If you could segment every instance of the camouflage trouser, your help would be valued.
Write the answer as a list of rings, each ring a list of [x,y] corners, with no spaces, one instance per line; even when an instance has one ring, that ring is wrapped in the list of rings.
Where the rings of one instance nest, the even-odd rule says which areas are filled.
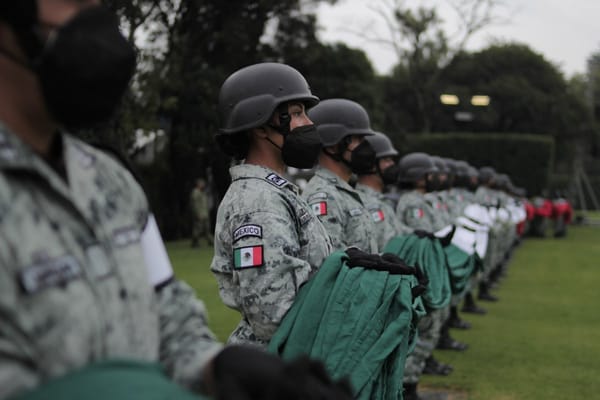
[[[437,344],[440,336],[440,332],[443,322],[448,316],[449,308],[447,308],[430,311],[419,321],[418,328],[418,335],[414,351],[406,358],[403,382],[405,384],[417,384],[425,366],[425,361],[432,353]]]
[[[483,260],[483,268],[482,275],[480,281],[486,282],[490,274],[497,264],[498,262],[501,244],[500,242],[501,238],[501,231],[498,226],[494,226],[489,232],[488,246],[487,247],[486,254]]]
[[[196,246],[199,244],[199,240],[204,237],[209,245],[213,245],[213,236],[210,227],[209,218],[194,218],[193,222],[192,231],[192,246]]]

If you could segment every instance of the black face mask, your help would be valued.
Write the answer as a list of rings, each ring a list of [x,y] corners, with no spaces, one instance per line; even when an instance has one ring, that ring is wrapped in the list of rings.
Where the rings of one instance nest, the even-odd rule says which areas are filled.
[[[52,32],[38,55],[28,54],[31,58],[29,67],[37,74],[47,107],[57,122],[68,128],[89,128],[110,118],[127,88],[135,69],[136,59],[135,51],[120,32],[117,17],[102,6],[93,6],[83,10],[64,25]]]
[[[427,192],[434,192],[439,190],[440,186],[440,182],[438,176],[437,178],[437,174],[433,174],[431,177],[427,177],[426,180],[426,188],[425,188]]]
[[[289,166],[301,169],[307,169],[313,167],[317,160],[321,150],[321,141],[320,136],[317,131],[315,125],[307,125],[295,128],[284,136],[284,142],[281,149],[283,162]]]
[[[399,170],[399,166],[396,164],[394,164],[379,173],[385,185],[389,185],[396,184],[398,180]]]
[[[345,160],[344,161],[349,167],[354,174],[360,175],[373,173],[375,168],[376,158],[376,154],[375,152],[368,142],[363,140],[358,146],[351,151],[351,156],[349,162]]]

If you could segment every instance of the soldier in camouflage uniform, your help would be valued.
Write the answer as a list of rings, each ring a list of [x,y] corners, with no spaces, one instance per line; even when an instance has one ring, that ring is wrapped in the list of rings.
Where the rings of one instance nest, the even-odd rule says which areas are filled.
[[[318,106],[309,111],[309,117],[315,122],[322,141],[322,151],[319,157],[319,166],[304,190],[303,195],[330,235],[335,250],[344,250],[349,247],[354,246],[368,253],[375,253],[379,251],[375,224],[363,198],[349,183],[352,173],[358,174],[369,172],[374,164],[375,152],[363,138],[373,134],[368,115],[362,106],[352,101],[344,99],[330,99],[321,102]]]
[[[449,204],[449,195],[448,190],[451,186],[451,180],[454,178],[450,176],[451,170],[445,161],[441,157],[433,156],[431,158],[437,169],[437,185],[436,190],[429,191],[424,195],[425,199],[436,212],[440,225],[434,226],[434,230],[437,231],[454,224],[456,219],[452,214],[452,210]],[[466,322],[459,318],[457,307],[462,299],[458,295],[453,295],[450,307],[442,311],[441,318],[442,326],[439,339],[436,346],[438,349],[464,351],[469,346],[452,338],[449,332],[449,322],[451,316],[455,327],[463,329],[467,329],[471,326]],[[436,371],[435,360],[430,357],[427,361],[425,372],[432,371],[435,375]]]
[[[457,213],[463,216],[465,210],[468,205],[476,203],[475,192],[478,187],[478,180],[479,172],[476,168],[461,160],[456,162],[456,170],[455,187],[451,190],[457,200]],[[470,289],[465,295],[463,306],[461,310],[463,312],[482,315],[486,313],[485,309],[477,305],[474,299],[473,290],[478,284],[479,280],[478,275],[474,275],[471,280]]]
[[[402,191],[396,210],[396,214],[402,223],[414,230],[420,230],[431,232],[444,226],[443,222],[440,217],[425,198],[425,192],[437,189],[437,169],[430,156],[424,153],[410,153],[401,158],[399,165],[399,185]],[[452,371],[452,367],[438,362],[430,358],[439,339],[440,330],[444,319],[444,309],[429,309],[424,317],[419,321],[418,328],[419,335],[414,351],[408,356],[405,366],[404,385],[405,391],[404,400],[415,400],[419,399],[417,388],[418,383],[428,360],[436,363],[435,368],[439,374],[448,374]]]
[[[245,162],[230,169],[232,182],[218,209],[215,237],[215,253],[211,268],[217,279],[221,297],[226,305],[240,311],[242,319],[229,339],[230,343],[245,343],[266,346],[293,302],[300,286],[313,276],[331,250],[331,243],[325,229],[299,194],[299,188],[283,177],[286,167],[311,168],[315,162],[320,150],[320,139],[305,111],[320,101],[312,94],[304,77],[289,65],[271,63],[262,63],[243,68],[230,76],[222,85],[219,101],[222,122],[217,141],[226,153]]]
[[[192,212],[192,230],[191,247],[198,247],[200,238],[205,238],[208,244],[212,247],[214,240],[211,230],[210,221],[208,198],[206,191],[206,181],[200,178],[196,180],[196,185],[190,195],[190,204]]]
[[[490,293],[490,274],[497,264],[501,252],[500,248],[501,244],[501,236],[503,228],[498,222],[496,217],[499,204],[499,199],[498,194],[493,188],[496,173],[494,169],[490,167],[482,167],[479,171],[479,186],[475,194],[475,199],[477,203],[487,208],[492,216],[493,224],[490,229],[488,246],[486,255],[483,261],[483,272],[479,284],[479,288],[478,299],[486,301],[496,301],[499,299]]]
[[[390,239],[396,236],[411,233],[412,229],[402,225],[396,215],[394,210],[384,198],[383,191],[385,185],[395,184],[397,179],[397,171],[396,160],[398,153],[393,146],[389,138],[382,133],[377,132],[372,136],[367,136],[365,139],[375,151],[376,157],[374,168],[371,173],[359,175],[356,190],[360,192],[368,210],[372,217],[377,229],[378,244],[380,249],[383,249]]]
[[[18,396],[35,388],[39,393],[58,377],[74,377],[74,373],[99,362],[117,359],[149,363],[160,362],[172,380],[194,391],[204,388],[220,388],[221,374],[226,374],[228,385],[247,392],[246,376],[251,373],[260,387],[279,386],[279,379],[271,374],[275,370],[285,371],[280,359],[259,351],[231,348],[223,350],[207,327],[204,308],[190,287],[175,279],[157,227],[142,189],[130,173],[112,156],[89,146],[64,131],[69,127],[89,127],[109,117],[127,85],[135,67],[135,53],[119,31],[116,18],[99,5],[100,1],[41,0],[0,3],[0,192],[0,355],[0,399]],[[272,368],[269,375],[259,373],[255,365],[238,367],[237,353]],[[88,54],[87,68],[82,71],[79,56]],[[109,397],[113,390],[108,382],[102,389]],[[74,382],[61,379],[62,385]],[[30,69],[34,59],[36,70]]]

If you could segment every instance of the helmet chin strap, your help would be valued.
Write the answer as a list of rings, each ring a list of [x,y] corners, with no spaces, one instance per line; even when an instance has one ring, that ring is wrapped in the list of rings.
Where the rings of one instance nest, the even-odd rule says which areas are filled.
[[[291,118],[288,112],[287,102],[279,105],[277,109],[279,120],[279,126],[269,122],[266,126],[272,129],[283,136],[285,138],[289,134],[290,130]],[[265,139],[275,147],[281,151],[283,147],[278,145],[274,142],[267,136]]]
[[[327,149],[323,149],[323,153],[335,161],[340,162],[346,165],[350,170],[351,168],[350,162],[343,157],[343,153],[346,151],[352,152],[347,148],[351,141],[350,136],[345,136],[337,145],[337,151],[333,152],[328,151]],[[345,149],[340,152],[339,147],[340,143],[343,147]]]

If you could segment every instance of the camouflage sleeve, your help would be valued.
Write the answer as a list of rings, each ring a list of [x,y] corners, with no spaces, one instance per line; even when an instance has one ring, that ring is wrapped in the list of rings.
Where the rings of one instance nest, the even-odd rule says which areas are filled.
[[[414,204],[410,202],[406,203],[401,199],[398,204],[396,211],[396,216],[400,219],[401,223],[413,230],[419,229],[429,231],[431,232],[433,229],[432,225],[427,217],[423,208],[417,204]]]
[[[14,324],[11,315],[14,311],[17,294],[17,286],[14,279],[7,275],[10,269],[2,254],[8,254],[8,250],[4,247],[0,231],[0,399],[8,398],[20,391],[33,388],[39,384],[40,377],[36,372],[34,363],[35,357],[32,341],[23,331]]]
[[[307,261],[310,243],[300,245],[293,219],[286,209],[282,208],[277,210],[267,211],[258,211],[248,214],[239,213],[233,216],[219,232],[216,239],[215,254],[211,268],[217,278],[221,297],[226,305],[240,311],[244,319],[248,322],[259,341],[268,342],[280,324],[281,320],[292,304],[300,286],[308,280],[312,267]],[[277,207],[274,201],[270,205]]]
[[[202,384],[201,380],[203,368],[222,348],[208,327],[205,308],[202,302],[197,299],[193,289],[181,281],[173,280],[156,291],[157,296],[160,326],[160,360],[169,375],[173,380],[194,391],[200,391]]]
[[[344,250],[349,247],[344,230],[345,220],[347,217],[338,201],[330,195],[324,199],[314,199],[308,198],[309,205],[315,214],[319,219],[325,228],[332,241],[332,245],[333,251]]]

